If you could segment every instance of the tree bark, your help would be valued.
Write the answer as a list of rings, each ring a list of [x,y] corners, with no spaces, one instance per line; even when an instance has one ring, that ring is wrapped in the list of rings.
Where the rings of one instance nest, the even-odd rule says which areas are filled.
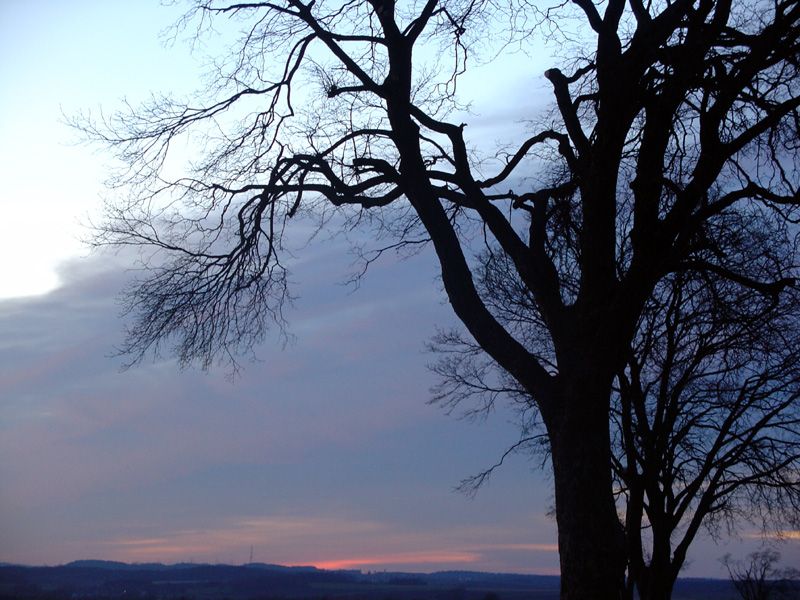
[[[670,600],[672,594],[672,590],[675,582],[675,578],[667,574],[664,569],[653,569],[646,567],[637,583],[637,589],[640,600]]]
[[[625,578],[626,559],[624,530],[617,514],[612,487],[610,442],[608,426],[608,390],[598,386],[592,392],[585,392],[570,381],[552,414],[544,416],[551,442],[561,573],[561,600],[619,600],[626,595]]]

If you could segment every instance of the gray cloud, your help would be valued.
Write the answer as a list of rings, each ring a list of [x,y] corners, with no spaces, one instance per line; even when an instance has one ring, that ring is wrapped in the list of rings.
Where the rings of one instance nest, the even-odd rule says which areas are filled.
[[[179,370],[171,360],[149,362],[120,373],[121,359],[109,357],[123,332],[115,297],[127,278],[120,262],[103,255],[67,264],[61,270],[62,287],[48,295],[0,302],[0,388],[4,449],[0,469],[4,509],[0,525],[0,560],[53,564],[89,556],[135,560],[237,560],[242,551],[235,535],[250,522],[284,523],[287,532],[299,522],[327,523],[325,527],[295,531],[296,545],[255,526],[256,545],[275,562],[354,560],[374,555],[377,560],[453,560],[469,550],[470,568],[480,568],[485,554],[474,549],[489,538],[501,545],[513,531],[516,545],[531,539],[552,544],[554,527],[548,521],[523,535],[524,527],[543,515],[548,493],[522,459],[473,502],[451,491],[459,480],[492,462],[516,433],[502,415],[479,427],[450,418],[425,403],[433,377],[426,369],[422,343],[434,332],[434,324],[447,325],[454,319],[439,299],[433,266],[423,258],[377,263],[358,291],[339,285],[346,263],[336,252],[319,251],[298,267],[301,298],[289,316],[297,341],[284,348],[267,342],[232,384],[222,371]],[[526,570],[551,570],[553,557]],[[484,527],[475,539],[462,531]]]

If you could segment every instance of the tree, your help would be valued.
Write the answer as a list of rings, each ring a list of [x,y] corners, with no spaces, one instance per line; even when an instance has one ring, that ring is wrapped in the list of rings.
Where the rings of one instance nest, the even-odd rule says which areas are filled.
[[[276,2],[194,2],[182,25],[198,24],[197,36],[218,18],[240,19],[242,34],[228,56],[217,59],[208,88],[189,103],[163,96],[99,122],[79,117],[77,127],[114,148],[124,167],[115,183],[131,193],[113,203],[95,241],[99,244],[146,246],[155,250],[151,273],[128,290],[128,306],[136,316],[125,348],[136,359],[170,339],[181,362],[200,361],[204,366],[253,347],[271,322],[282,322],[282,304],[288,299],[286,241],[290,223],[304,215],[341,215],[352,224],[372,225],[380,250],[431,245],[437,256],[447,300],[475,343],[524,391],[546,430],[553,472],[563,598],[619,598],[625,591],[626,540],[615,506],[609,414],[615,377],[625,369],[640,320],[659,282],[675,273],[714,274],[736,287],[778,297],[794,282],[795,264],[775,263],[740,246],[731,256],[720,252],[730,220],[770,222],[785,230],[796,218],[798,200],[798,45],[800,5],[789,0],[566,1],[543,11],[523,0],[433,0],[397,4],[391,0]],[[554,36],[587,41],[571,48],[563,66],[544,73],[553,89],[554,112],[516,148],[492,156],[471,149],[464,125],[450,120],[460,106],[456,82],[473,61],[478,46],[498,40],[525,46],[541,25]],[[538,323],[524,335],[477,279],[482,262],[474,258],[476,238],[518,279]],[[174,152],[186,136],[201,152],[184,177],[172,177]],[[792,235],[774,242],[794,247]]]
[[[734,561],[729,554],[722,558],[736,589],[744,600],[769,600],[770,598],[781,597],[792,598],[794,592],[798,591],[796,569],[775,569],[780,560],[780,554],[773,550],[767,549],[752,553],[748,556],[746,561]]]
[[[714,536],[733,533],[749,522],[769,535],[800,526],[800,355],[797,350],[800,334],[798,295],[794,289],[773,297],[735,285],[713,273],[696,274],[680,272],[664,278],[655,289],[643,312],[625,368],[618,374],[611,402],[612,457],[618,506],[626,527],[629,594],[635,585],[642,600],[669,598],[691,545],[702,528]],[[491,410],[500,396],[513,398],[520,410],[521,439],[506,452],[538,453],[545,463],[550,449],[528,394],[478,347],[457,333],[442,332],[433,347],[441,356],[434,368],[442,378],[434,399],[454,408],[472,396],[480,397],[467,414],[476,416]],[[523,339],[537,328],[537,315],[523,285],[495,255],[486,255],[479,283],[505,324]],[[772,243],[778,233],[759,221],[749,221],[727,240],[734,246],[762,246],[761,253],[777,260]],[[473,494],[504,460],[463,483],[462,490]]]
[[[771,299],[708,274],[701,279],[680,273],[664,280],[646,309],[626,370],[618,376],[619,388],[613,397],[612,417],[615,469],[628,542],[629,573],[643,600],[669,598],[690,546],[702,527],[718,536],[721,527],[730,532],[749,522],[767,532],[800,527],[800,356],[797,352],[799,329],[797,295],[787,294]]]

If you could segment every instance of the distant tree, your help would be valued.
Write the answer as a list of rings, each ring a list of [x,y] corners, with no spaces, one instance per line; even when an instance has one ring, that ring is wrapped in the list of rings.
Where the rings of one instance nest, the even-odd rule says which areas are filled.
[[[334,227],[361,227],[373,233],[375,253],[432,246],[440,263],[444,293],[474,343],[513,380],[544,427],[553,470],[563,598],[618,598],[625,593],[626,537],[616,509],[609,422],[615,378],[625,370],[642,319],[661,282],[677,273],[720,277],[733,287],[779,297],[794,283],[796,264],[778,263],[743,244],[724,251],[732,223],[765,223],[785,234],[798,218],[798,171],[800,4],[792,0],[574,0],[540,8],[523,0],[325,1],[277,0],[273,2],[194,2],[181,26],[196,26],[198,38],[222,17],[241,23],[241,34],[226,56],[216,57],[207,89],[188,102],[162,95],[101,122],[77,118],[77,127],[113,148],[124,166],[112,185],[130,192],[111,202],[95,243],[152,248],[151,273],[128,289],[128,306],[135,316],[125,349],[136,360],[168,341],[181,362],[206,365],[252,349],[272,322],[281,323],[288,292],[288,235],[291,222],[311,215]],[[540,32],[562,41],[563,65],[546,71],[556,106],[519,146],[495,155],[472,148],[459,114],[458,80],[483,47],[490,57],[505,44],[524,47]],[[479,278],[487,257],[512,272],[535,319],[521,322]],[[177,176],[176,149],[190,146],[197,151],[184,176]],[[792,256],[794,235],[776,237],[777,256]]]
[[[773,598],[797,598],[796,593],[800,591],[796,569],[777,569],[776,565],[780,562],[780,553],[771,549],[766,549],[749,554],[745,561],[734,561],[729,553],[721,559],[728,571],[733,583],[743,600],[769,600]]]

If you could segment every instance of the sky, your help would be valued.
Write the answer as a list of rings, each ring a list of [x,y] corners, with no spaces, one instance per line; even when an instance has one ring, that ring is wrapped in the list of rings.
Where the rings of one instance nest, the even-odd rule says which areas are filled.
[[[436,359],[423,349],[438,327],[454,326],[455,318],[442,300],[431,255],[376,262],[358,290],[344,285],[352,260],[341,243],[321,242],[308,247],[293,271],[299,300],[288,316],[295,341],[285,347],[273,335],[232,382],[226,370],[182,370],[170,359],[153,360],[123,372],[113,349],[122,342],[124,321],[116,298],[130,276],[125,256],[88,253],[81,240],[106,191],[102,184],[107,156],[78,144],[63,118],[84,109],[113,111],[124,97],[136,101],[152,91],[190,92],[201,69],[184,44],[162,45],[159,34],[179,16],[181,9],[147,1],[0,0],[0,206],[0,562],[50,566],[88,558],[141,562],[207,562],[237,564],[257,562],[368,570],[432,571],[449,569],[552,574],[558,571],[555,523],[547,514],[553,500],[548,476],[521,456],[512,457],[473,499],[453,491],[460,481],[494,464],[519,434],[502,408],[482,422],[470,422],[427,403],[437,378],[425,367]],[[728,551],[738,556],[758,546],[746,530],[741,539],[719,546],[704,538],[696,544],[686,576],[724,576],[717,559]],[[477,98],[487,108],[471,127],[494,132],[514,94]],[[800,539],[778,547],[788,563],[800,564]],[[545,88],[538,71],[520,85],[537,94]]]

